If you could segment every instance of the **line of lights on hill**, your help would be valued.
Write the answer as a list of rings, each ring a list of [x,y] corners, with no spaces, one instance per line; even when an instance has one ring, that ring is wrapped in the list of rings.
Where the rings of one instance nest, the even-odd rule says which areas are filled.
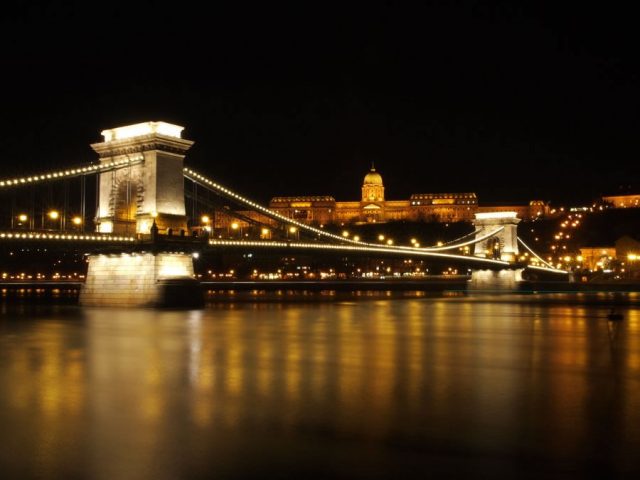
[[[599,213],[612,207],[606,204],[600,205],[595,203],[587,207],[572,207],[567,209],[561,207],[550,212],[559,215],[559,221],[557,230],[552,235],[549,246],[550,251],[546,252],[546,259],[545,264],[551,267],[584,273],[588,271],[592,273],[599,271],[613,274],[615,279],[619,279],[621,274],[637,272],[637,262],[640,258],[640,254],[632,251],[626,252],[624,259],[614,258],[615,252],[613,248],[594,247],[586,249],[591,251],[591,258],[588,253],[584,253],[585,247],[581,247],[576,241],[581,238],[578,232],[583,227],[586,217],[590,214]],[[540,242],[541,238],[537,235],[533,241]],[[531,234],[536,231],[532,227]]]
[[[589,207],[571,207],[567,213],[564,207],[559,208],[558,211],[562,216],[560,220],[558,231],[553,234],[553,240],[550,246],[551,254],[547,256],[548,264],[555,264],[557,268],[571,269],[581,265],[584,259],[578,252],[569,252],[567,242],[572,239],[575,235],[571,230],[577,231],[581,227],[583,223],[584,216],[594,212],[602,211],[608,207],[594,204]],[[535,241],[539,241],[538,236]]]
[[[116,161],[62,170],[49,172],[18,178],[0,180],[0,187],[5,187],[32,184],[44,181],[81,176],[99,173],[134,164],[141,162],[145,157],[141,154],[132,155],[124,159]]]

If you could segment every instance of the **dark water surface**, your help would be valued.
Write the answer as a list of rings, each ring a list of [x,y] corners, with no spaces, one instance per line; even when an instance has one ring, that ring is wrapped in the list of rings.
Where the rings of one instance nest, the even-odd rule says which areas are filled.
[[[0,304],[0,478],[182,479],[230,478],[640,478],[640,297],[636,294],[599,295],[569,294],[491,296],[403,297],[376,295],[321,297],[245,297],[222,294],[201,311],[177,311],[89,309],[66,305]],[[616,303],[625,320],[615,323],[606,320],[606,312]]]

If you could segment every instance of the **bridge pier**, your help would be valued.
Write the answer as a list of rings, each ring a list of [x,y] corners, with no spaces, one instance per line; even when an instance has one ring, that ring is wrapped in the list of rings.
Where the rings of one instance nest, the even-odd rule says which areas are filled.
[[[89,256],[86,281],[80,290],[79,303],[84,306],[143,307],[201,307],[204,301],[203,293],[198,282],[194,279],[193,260],[191,255],[184,253],[158,253],[142,252],[140,253],[96,254]]]
[[[523,281],[522,274],[524,269],[518,269],[488,270],[473,270],[470,280],[467,287],[467,291],[497,291],[506,293],[519,291]]]

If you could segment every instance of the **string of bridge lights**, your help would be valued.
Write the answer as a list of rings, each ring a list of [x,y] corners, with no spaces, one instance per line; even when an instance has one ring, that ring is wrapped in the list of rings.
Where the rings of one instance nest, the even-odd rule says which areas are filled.
[[[91,242],[133,242],[137,239],[134,237],[123,236],[105,235],[60,234],[33,232],[23,232],[19,233],[11,232],[0,232],[0,240],[60,240],[67,241],[69,240]]]
[[[126,166],[140,163],[145,157],[141,154],[133,155],[121,160],[96,164],[92,164],[87,166],[49,172],[18,178],[0,180],[0,188],[7,187],[11,187],[39,183],[41,182],[101,173]]]
[[[540,261],[550,269],[555,270],[559,270],[554,267],[549,263],[543,259],[528,246],[522,239],[518,237],[517,239],[519,243]]]
[[[347,244],[370,247],[380,249],[379,251],[394,251],[413,252],[417,251],[430,252],[453,250],[480,242],[495,235],[505,228],[502,226],[482,236],[460,244],[431,247],[424,247],[382,246],[370,243],[352,239],[334,234],[297,221],[273,211],[226,188],[221,185],[189,168],[185,167],[183,171],[186,178],[225,195],[235,200],[259,211],[269,217],[294,226],[302,230],[308,231],[320,236],[336,240],[343,244]]]
[[[470,256],[457,255],[427,251],[420,249],[415,249],[411,250],[407,249],[391,248],[382,246],[354,245],[324,245],[312,243],[292,242],[264,241],[219,240],[215,239],[210,239],[208,245],[217,246],[230,246],[251,247],[274,248],[290,248],[345,251],[368,252],[382,253],[407,254],[429,257],[435,257],[470,261],[494,265],[505,266],[510,266],[509,262],[501,260]]]

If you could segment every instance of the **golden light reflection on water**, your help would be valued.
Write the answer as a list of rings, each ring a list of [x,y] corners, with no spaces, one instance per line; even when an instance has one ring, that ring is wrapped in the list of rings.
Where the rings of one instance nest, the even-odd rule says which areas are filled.
[[[177,461],[171,451],[204,466],[217,461],[191,440],[233,449],[252,442],[269,445],[268,438],[280,444],[348,438],[384,449],[391,439],[413,442],[418,449],[436,445],[495,454],[504,451],[551,458],[585,458],[602,447],[603,438],[640,448],[640,309],[627,307],[624,322],[613,324],[606,320],[607,309],[559,302],[543,303],[499,299],[433,298],[396,299],[376,296],[367,299],[313,303],[232,303],[196,312],[93,310],[72,309],[73,319],[61,321],[46,315],[35,319],[16,314],[17,321],[2,324],[0,420],[28,431],[18,449],[39,460],[33,468],[40,472],[56,472],[73,462],[73,449],[83,451],[107,477],[116,478],[127,465],[137,472],[163,472],[158,478],[177,477],[184,460]],[[6,453],[0,459],[18,468]],[[624,449],[620,462],[630,464]]]

